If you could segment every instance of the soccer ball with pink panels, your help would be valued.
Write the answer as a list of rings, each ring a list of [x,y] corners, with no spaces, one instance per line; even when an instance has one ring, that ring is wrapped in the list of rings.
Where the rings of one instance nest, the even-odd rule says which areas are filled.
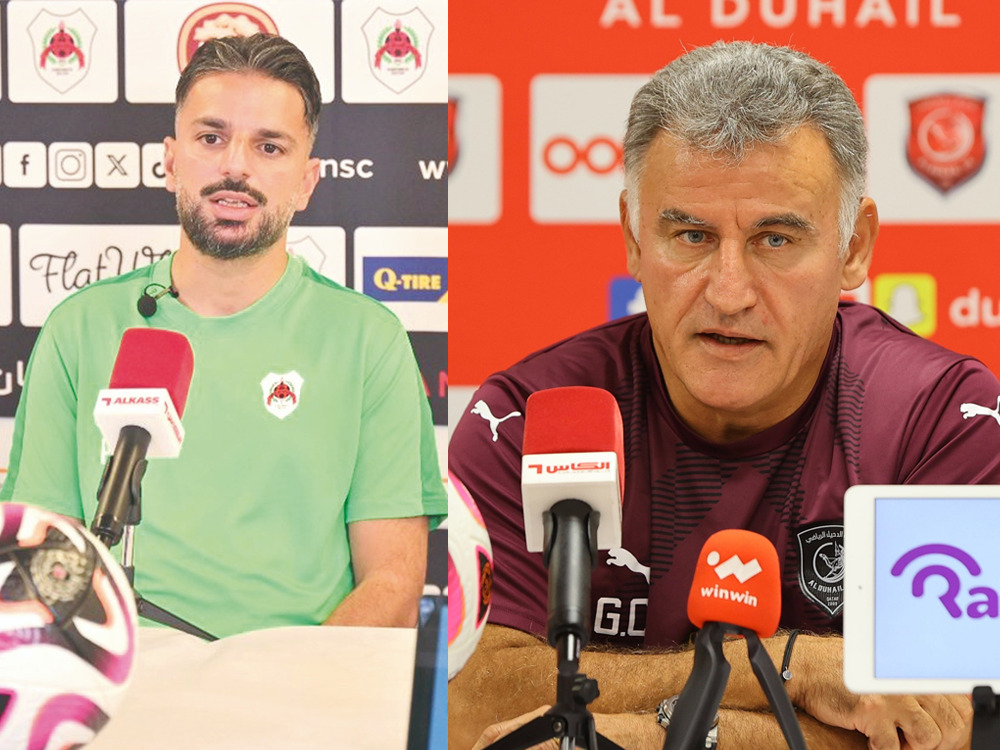
[[[123,572],[103,544],[74,521],[29,505],[0,503],[0,748],[51,750],[79,747],[91,741],[117,708],[128,684],[136,652],[137,618],[134,596]]]
[[[478,644],[489,613],[493,575],[492,547],[483,519],[469,491],[455,476],[448,473],[448,499],[449,503],[448,534],[448,680],[452,679],[464,666]]]

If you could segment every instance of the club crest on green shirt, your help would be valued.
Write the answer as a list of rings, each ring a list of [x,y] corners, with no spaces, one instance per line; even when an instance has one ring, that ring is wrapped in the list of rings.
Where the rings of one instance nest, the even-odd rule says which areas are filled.
[[[295,411],[300,402],[302,393],[303,379],[295,370],[290,372],[278,374],[270,372],[261,380],[264,407],[272,414],[282,420]]]

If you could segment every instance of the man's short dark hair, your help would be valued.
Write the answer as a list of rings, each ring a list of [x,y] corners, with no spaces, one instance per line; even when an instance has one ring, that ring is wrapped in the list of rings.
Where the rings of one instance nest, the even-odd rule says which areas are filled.
[[[231,72],[256,72],[294,86],[302,95],[305,111],[305,119],[313,140],[316,136],[321,102],[320,86],[312,66],[300,49],[282,37],[263,33],[250,36],[233,36],[213,39],[203,44],[198,48],[181,74],[175,90],[176,109],[180,110],[193,84],[206,75]]]

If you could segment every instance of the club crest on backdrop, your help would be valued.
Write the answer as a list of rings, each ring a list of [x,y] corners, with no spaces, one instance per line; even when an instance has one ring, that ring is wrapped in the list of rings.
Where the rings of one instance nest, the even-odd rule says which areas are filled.
[[[388,88],[398,94],[408,88],[423,76],[426,69],[429,43],[434,27],[428,18],[418,7],[403,14],[392,14],[381,8],[377,8],[363,25],[361,29],[369,49],[368,64],[372,75]]]
[[[182,71],[187,65],[196,50],[205,42],[215,38],[231,36],[251,36],[257,33],[280,34],[279,29],[271,17],[262,9],[247,3],[224,2],[205,5],[192,12],[183,23],[178,36],[177,49],[178,71]]]
[[[978,173],[984,164],[986,153],[986,146],[983,134],[985,99],[950,93],[946,93],[909,102],[911,132],[907,144],[907,160],[914,171],[943,194],[960,185]]]
[[[268,373],[261,382],[264,406],[270,413],[281,419],[287,418],[298,407],[301,399],[303,379],[295,370],[282,374]]]
[[[78,9],[68,15],[58,15],[46,10],[40,11],[28,28],[35,53],[34,60],[35,70],[45,83],[61,93],[65,93],[78,84],[89,73],[91,62],[91,52],[97,27],[82,10]]]

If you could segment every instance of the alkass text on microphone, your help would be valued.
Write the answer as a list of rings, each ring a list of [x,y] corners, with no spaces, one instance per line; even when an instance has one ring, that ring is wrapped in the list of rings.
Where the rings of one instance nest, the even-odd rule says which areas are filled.
[[[604,389],[581,386],[568,386],[534,392],[527,401],[522,458],[521,488],[527,549],[532,552],[543,551],[543,514],[557,502],[570,498],[583,501],[600,514],[597,549],[609,549],[621,546],[621,502],[624,484],[623,433],[620,410],[612,394]]]

